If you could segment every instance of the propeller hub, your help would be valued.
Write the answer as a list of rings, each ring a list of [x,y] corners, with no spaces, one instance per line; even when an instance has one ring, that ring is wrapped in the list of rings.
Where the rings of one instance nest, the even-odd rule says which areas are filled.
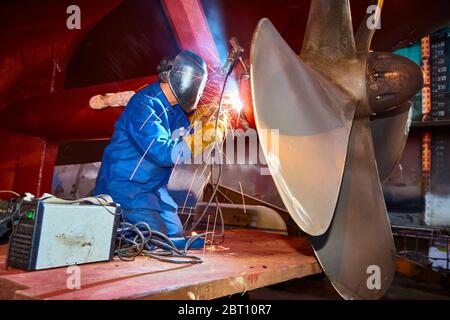
[[[367,59],[366,84],[366,89],[368,101],[371,108],[374,113],[378,113],[383,112],[401,104],[416,94],[423,86],[423,74],[421,68],[416,64],[410,60],[401,56],[395,54],[383,52],[370,52]]]

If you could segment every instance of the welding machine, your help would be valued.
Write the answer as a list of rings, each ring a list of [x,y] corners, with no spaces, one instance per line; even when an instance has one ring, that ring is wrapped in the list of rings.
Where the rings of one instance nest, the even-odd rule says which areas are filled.
[[[19,268],[25,270],[38,270],[73,265],[112,260],[114,254],[117,228],[120,221],[120,206],[113,203],[111,198],[107,196],[81,199],[76,201],[68,201],[49,196],[38,199],[28,196],[10,202],[8,209],[10,215],[15,217],[15,221],[10,239],[7,263],[9,267]]]

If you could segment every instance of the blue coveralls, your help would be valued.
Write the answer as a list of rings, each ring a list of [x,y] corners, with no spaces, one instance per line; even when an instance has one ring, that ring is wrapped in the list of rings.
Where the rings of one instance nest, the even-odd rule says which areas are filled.
[[[147,222],[152,229],[165,233],[170,237],[182,236],[182,226],[177,213],[177,205],[168,193],[167,185],[174,166],[179,156],[190,156],[190,151],[182,139],[173,139],[173,133],[178,129],[183,128],[188,129],[190,124],[186,115],[180,105],[171,106],[162,91],[158,82],[150,85],[135,94],[131,99],[115,125],[115,130],[110,142],[104,152],[100,171],[96,180],[95,195],[108,194],[122,207],[125,221],[130,223]]]

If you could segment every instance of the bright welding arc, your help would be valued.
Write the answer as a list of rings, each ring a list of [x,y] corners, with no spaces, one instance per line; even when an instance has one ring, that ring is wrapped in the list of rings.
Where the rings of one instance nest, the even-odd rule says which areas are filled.
[[[198,225],[204,217],[207,211],[213,200],[214,200],[219,207],[218,199],[216,197],[217,192],[220,185],[220,181],[222,172],[222,160],[223,154],[219,144],[218,133],[218,126],[223,104],[225,90],[227,85],[228,80],[232,73],[235,67],[240,60],[244,50],[239,44],[236,38],[234,37],[230,39],[230,43],[232,47],[232,49],[228,56],[227,60],[224,66],[224,70],[228,69],[225,76],[223,83],[218,106],[217,111],[217,115],[215,121],[215,133],[214,152],[219,152],[219,169],[218,176],[216,181],[214,181],[213,176],[213,161],[211,164],[211,183],[213,187],[213,191],[209,200],[198,220],[192,225],[190,230],[193,231]]]

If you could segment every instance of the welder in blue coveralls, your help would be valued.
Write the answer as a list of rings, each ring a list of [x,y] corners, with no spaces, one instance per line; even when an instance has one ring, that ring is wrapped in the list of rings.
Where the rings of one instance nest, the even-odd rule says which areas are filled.
[[[167,185],[174,166],[180,157],[192,156],[194,152],[193,143],[186,141],[194,135],[179,138],[179,129],[183,128],[188,132],[191,125],[189,118],[199,119],[196,115],[198,102],[203,92],[207,79],[207,67],[202,58],[191,51],[182,51],[172,60],[162,60],[158,68],[160,81],[150,85],[133,95],[116,124],[114,133],[109,144],[104,151],[101,168],[96,183],[94,195],[107,194],[112,196],[113,200],[121,205],[125,221],[134,224],[138,222],[146,222],[151,228],[172,237],[182,237],[183,229],[177,213],[177,205],[168,193]],[[209,135],[201,145],[205,146],[214,142],[214,135]]]

